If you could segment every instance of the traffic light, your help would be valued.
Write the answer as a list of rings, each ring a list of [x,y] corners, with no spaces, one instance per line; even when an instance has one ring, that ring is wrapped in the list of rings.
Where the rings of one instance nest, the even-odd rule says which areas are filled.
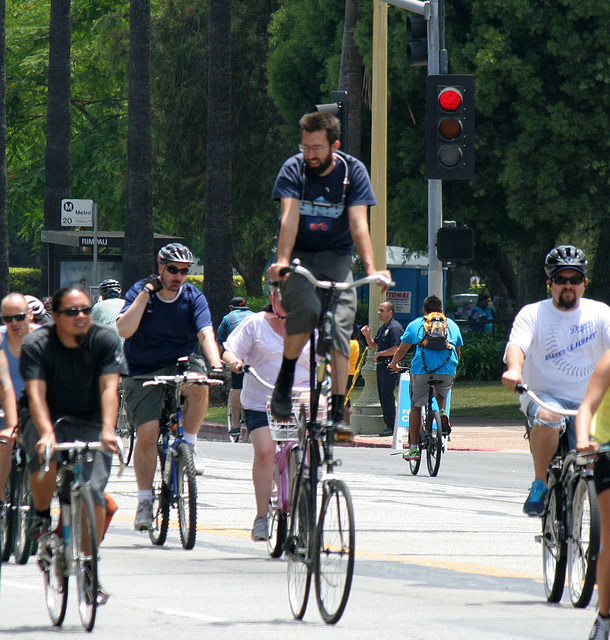
[[[407,33],[408,37],[407,52],[407,59],[408,65],[412,67],[421,66],[426,66],[428,62],[427,26],[428,22],[422,15],[409,15],[407,18]]]
[[[474,255],[474,232],[472,228],[465,226],[445,226],[437,230],[437,257],[442,262],[467,262],[473,259]]]
[[[445,75],[428,75],[426,87],[426,178],[431,179],[454,180],[467,180],[474,178],[475,151],[474,153],[474,122],[475,114],[474,77],[470,75],[443,74]]]
[[[333,91],[331,94],[331,103],[315,105],[317,111],[321,111],[330,113],[338,118],[341,123],[341,151],[348,152],[348,117],[349,113],[348,104],[348,95],[346,91]]]

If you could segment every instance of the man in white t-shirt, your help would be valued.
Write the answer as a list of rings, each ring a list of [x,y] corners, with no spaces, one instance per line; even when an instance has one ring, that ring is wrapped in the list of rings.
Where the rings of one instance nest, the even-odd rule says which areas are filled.
[[[610,308],[605,304],[583,297],[588,281],[586,277],[587,261],[584,252],[571,245],[561,245],[552,250],[545,259],[545,268],[552,298],[524,306],[514,320],[504,356],[507,368],[502,377],[503,385],[513,391],[518,383],[525,382],[543,401],[564,409],[577,409],[584,397],[592,373],[601,356],[610,348]],[[548,467],[557,449],[562,427],[566,426],[571,447],[575,446],[574,421],[542,408],[526,396],[521,396],[521,407],[530,427],[530,449],[533,457],[535,478],[523,509],[528,516],[543,516],[548,489],[546,484]]]

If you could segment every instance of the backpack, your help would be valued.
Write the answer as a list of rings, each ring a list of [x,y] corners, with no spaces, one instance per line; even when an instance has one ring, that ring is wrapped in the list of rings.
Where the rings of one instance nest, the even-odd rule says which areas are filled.
[[[423,326],[424,332],[423,337],[419,344],[421,348],[422,362],[424,369],[427,373],[434,373],[444,366],[449,360],[452,354],[453,348],[448,339],[448,329],[447,320],[444,314],[440,312],[432,312],[425,316]],[[425,349],[436,351],[447,349],[449,352],[444,362],[433,370],[429,370],[425,362]]]

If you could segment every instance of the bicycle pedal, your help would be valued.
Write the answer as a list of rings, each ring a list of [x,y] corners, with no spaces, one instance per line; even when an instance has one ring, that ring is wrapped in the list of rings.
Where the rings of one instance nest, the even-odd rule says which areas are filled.
[[[536,543],[542,543],[543,541],[543,536],[539,534],[540,535],[535,535],[535,537],[534,538]]]

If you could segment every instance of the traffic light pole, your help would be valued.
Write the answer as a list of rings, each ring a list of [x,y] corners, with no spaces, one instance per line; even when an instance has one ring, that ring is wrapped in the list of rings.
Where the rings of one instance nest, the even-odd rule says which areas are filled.
[[[442,262],[438,259],[436,248],[436,233],[442,226],[442,180],[432,179],[428,181],[428,295],[436,295],[443,301],[443,271]],[[430,0],[423,2],[416,0],[383,0],[387,3],[423,16],[427,19],[428,49],[428,74],[434,75],[447,72],[445,57],[441,68],[441,33],[442,23],[440,16],[443,0]]]

